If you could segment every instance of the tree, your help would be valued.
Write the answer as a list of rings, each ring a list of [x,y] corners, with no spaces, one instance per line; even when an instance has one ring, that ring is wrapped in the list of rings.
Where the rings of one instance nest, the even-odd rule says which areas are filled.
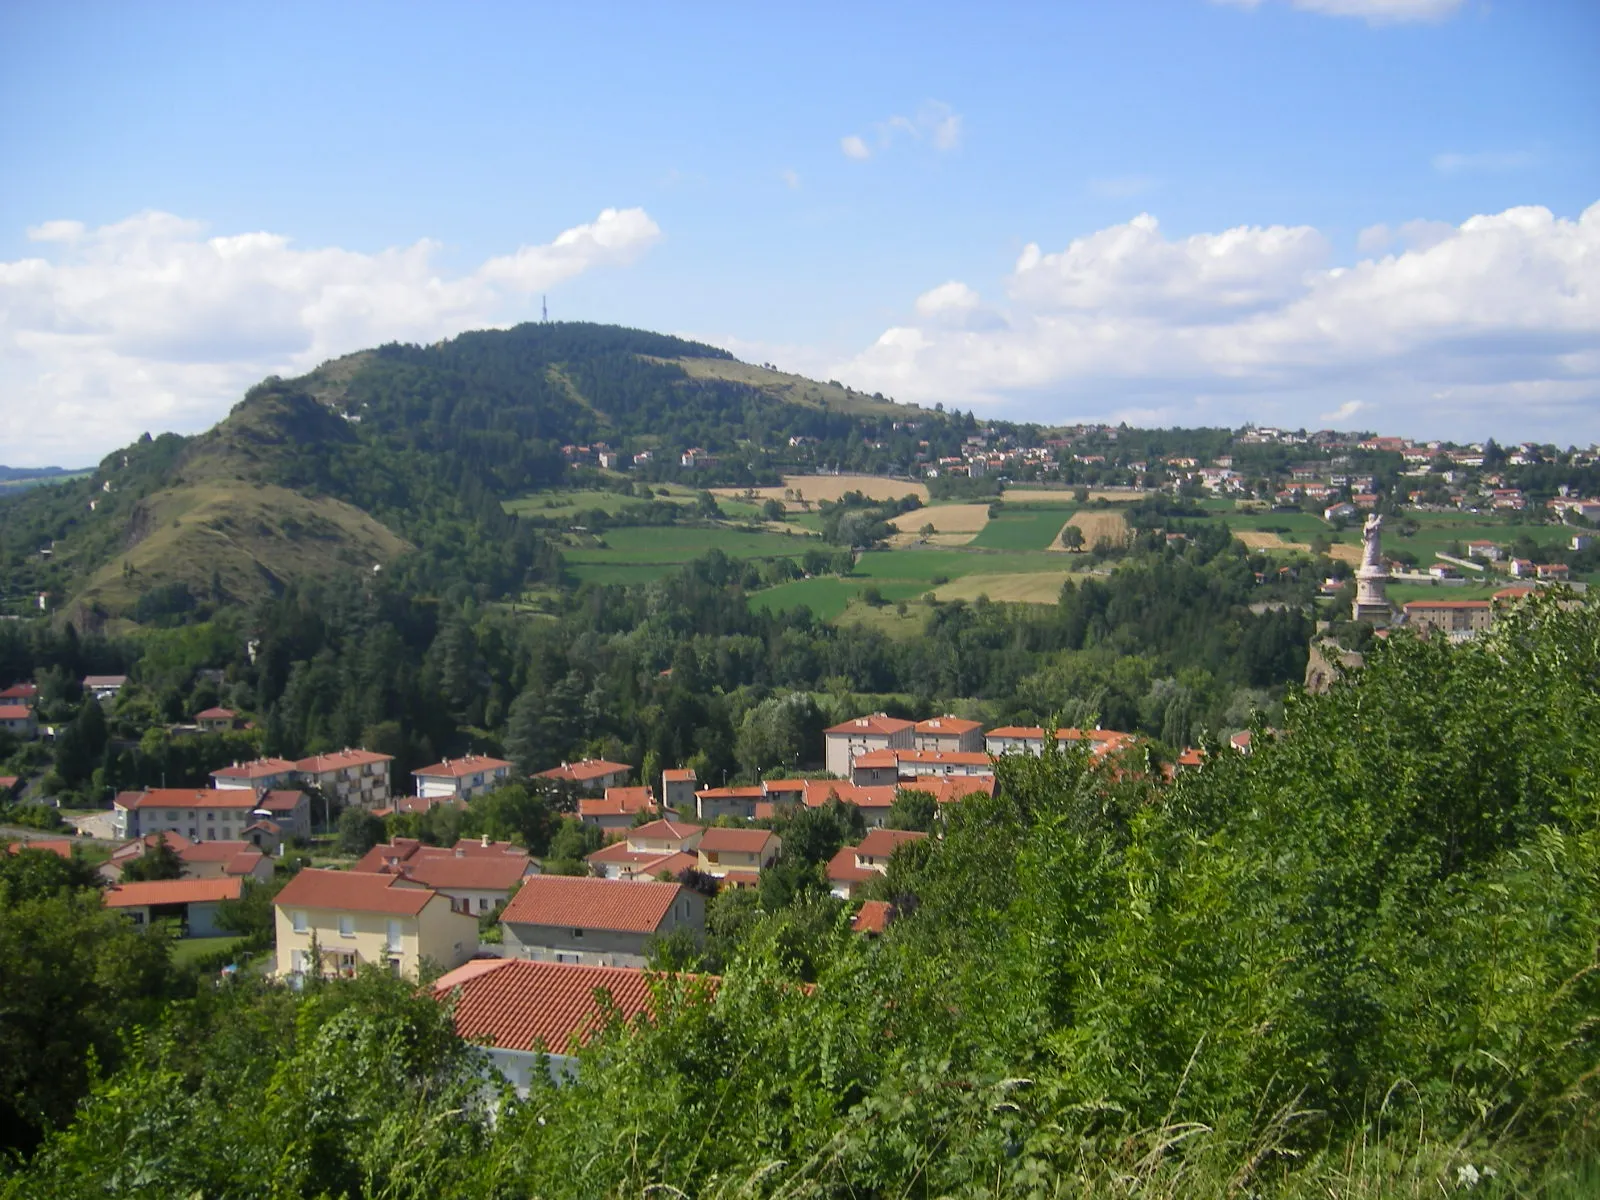
[[[784,521],[786,514],[786,509],[782,501],[769,497],[762,506],[763,514],[768,521]]]
[[[889,829],[931,832],[937,815],[937,802],[931,793],[918,789],[904,789],[898,792],[890,808],[886,823]]]
[[[1080,552],[1084,544],[1084,535],[1082,530],[1078,525],[1068,524],[1062,530],[1060,536],[1060,543],[1069,550]]]
[[[148,847],[142,855],[126,863],[122,869],[121,877],[124,882],[170,880],[181,878],[183,871],[183,860],[165,836],[160,836],[154,844]]]
[[[108,736],[104,712],[99,702],[91,695],[84,699],[75,718],[59,738],[56,748],[56,770],[70,787],[78,787],[87,782],[102,758]]]
[[[543,857],[547,852],[560,817],[545,796],[520,783],[513,783],[498,788],[471,801],[470,811],[477,818],[481,831],[496,840],[518,839],[535,857]]]
[[[358,807],[350,807],[342,813],[337,821],[338,845],[341,853],[360,856],[382,842],[387,834],[383,820],[368,810]]]
[[[824,719],[814,700],[807,693],[793,692],[786,695],[767,699],[747,712],[741,722],[735,742],[734,752],[741,766],[753,777],[770,768],[792,766],[801,761],[810,761],[820,747]]]

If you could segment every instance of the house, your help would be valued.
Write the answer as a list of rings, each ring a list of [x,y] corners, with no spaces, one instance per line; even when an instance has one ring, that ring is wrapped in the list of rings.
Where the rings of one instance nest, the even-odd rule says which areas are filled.
[[[182,937],[221,937],[229,932],[218,923],[218,908],[223,901],[240,899],[243,881],[238,877],[226,878],[185,879],[114,884],[102,894],[105,907],[124,913],[137,925],[146,926],[157,921],[176,920],[180,925]]]
[[[657,811],[653,789],[648,786],[607,787],[602,798],[585,797],[579,800],[578,809],[579,818],[584,824],[593,825],[609,832],[619,833],[630,828],[639,813],[654,815]]]
[[[925,792],[932,795],[937,804],[942,807],[970,796],[980,794],[993,797],[996,787],[996,779],[992,774],[987,776],[917,777],[902,781],[894,791],[895,796],[911,791]],[[887,809],[878,814],[864,807],[864,815],[869,828],[881,824],[887,817]]]
[[[0,691],[0,705],[6,705],[19,704],[30,708],[35,707],[37,700],[37,685],[31,682],[17,682]]]
[[[113,699],[127,683],[127,675],[88,675],[82,681],[82,689],[99,701]]]
[[[993,760],[988,753],[923,750],[884,750],[857,755],[854,760],[851,781],[864,786],[893,785],[905,778],[933,776],[967,776],[990,775],[994,773]]]
[[[1331,522],[1338,520],[1347,520],[1354,517],[1358,511],[1355,505],[1347,502],[1341,502],[1325,509],[1323,516],[1326,521]]]
[[[372,964],[409,979],[419,979],[424,962],[449,970],[469,960],[477,950],[477,917],[460,912],[447,895],[403,876],[306,868],[297,873],[274,898],[276,937],[276,974],[281,978],[353,975],[360,965]]]
[[[491,757],[469,754],[464,757],[452,760],[447,758],[440,763],[413,771],[417,797],[429,800],[456,800],[464,802],[503,783],[509,778],[512,767],[511,763]]]
[[[842,899],[850,899],[862,885],[886,874],[889,860],[903,844],[927,839],[928,834],[921,832],[878,828],[870,830],[858,845],[842,847],[827,864],[827,876],[832,894]]]
[[[913,747],[918,750],[962,753],[983,751],[982,727],[980,722],[946,715],[923,720],[915,723]]]
[[[761,786],[744,786],[701,789],[695,792],[695,815],[698,820],[708,824],[725,815],[747,820],[754,818],[757,804],[766,799],[766,794]]]
[[[1489,629],[1492,622],[1492,603],[1486,600],[1443,601],[1420,600],[1406,603],[1403,608],[1407,623],[1421,634],[1437,631],[1444,633],[1453,641],[1465,640]]]
[[[212,707],[201,711],[195,715],[195,722],[200,731],[204,733],[226,732],[234,729],[238,718],[234,710],[221,707]]]
[[[563,763],[558,767],[539,772],[536,777],[572,785],[585,794],[598,795],[608,788],[625,785],[632,769],[627,765],[603,760],[586,759],[576,763]]]
[[[985,737],[986,751],[993,756],[1009,753],[1043,754],[1044,730],[1039,726],[1025,727],[1008,726],[994,729]],[[1134,742],[1133,735],[1113,730],[1101,730],[1057,729],[1055,736],[1058,745],[1088,740],[1093,755],[1100,757],[1123,750]]]
[[[1501,547],[1491,540],[1475,540],[1467,542],[1466,549],[1468,558],[1477,558],[1493,562],[1498,562],[1504,559],[1505,553]]]
[[[12,842],[6,847],[9,854],[16,855],[27,849],[54,854],[61,858],[70,860],[73,856],[74,844],[70,838],[50,839],[36,839],[24,838],[20,841]],[[1,786],[4,779],[0,779]]]
[[[312,756],[297,761],[294,765],[301,784],[315,787],[345,807],[380,808],[388,804],[390,797],[392,756],[362,749],[347,748],[337,752]]]
[[[614,1013],[629,1022],[653,1012],[652,977],[639,967],[590,966],[518,959],[473,960],[436,979],[431,992],[440,1002],[450,1002],[456,1033],[525,1098],[534,1082],[546,1073],[558,1083],[574,1079],[578,1069],[573,1049],[587,1043]],[[708,992],[716,989],[717,977],[698,977]]]
[[[1437,562],[1428,566],[1427,573],[1433,578],[1442,580],[1460,578],[1459,572],[1449,563]]]
[[[273,862],[257,846],[246,840],[196,842],[169,830],[145,835],[116,848],[99,872],[112,883],[120,880],[123,867],[140,858],[163,840],[172,848],[182,862],[181,879],[203,879],[248,878],[261,883],[270,882],[274,873]]]
[[[411,839],[398,839],[396,844],[373,847],[351,870],[355,872],[397,875],[426,886],[449,897],[456,911],[481,916],[508,902],[524,878],[539,874],[540,867],[527,853],[506,843],[480,842],[464,839],[451,848],[426,846]]]
[[[0,704],[0,731],[22,740],[34,740],[38,734],[38,725],[33,709],[26,705],[18,703]]]
[[[163,831],[177,832],[191,841],[250,841],[244,831],[263,817],[276,823],[290,836],[310,836],[309,800],[299,791],[279,791],[258,795],[252,791],[234,788],[228,789],[150,789],[140,792],[123,792],[116,797],[113,807],[113,831],[117,839],[131,839]]]
[[[9,800],[17,793],[21,777],[9,775],[0,776],[0,800]]]
[[[915,744],[915,722],[891,717],[881,712],[841,723],[824,730],[825,768],[830,774],[846,779],[850,778],[854,755],[885,749],[913,749]]]
[[[1570,579],[1569,567],[1565,564],[1538,564],[1535,569],[1537,578],[1541,580],[1556,581],[1566,581]]]
[[[777,860],[781,847],[781,839],[769,829],[737,829],[713,827],[704,832],[696,847],[698,870],[738,886],[753,884],[762,869],[773,865]]]
[[[1535,565],[1531,560],[1523,559],[1512,559],[1510,567],[1510,573],[1513,577],[1524,578],[1532,578],[1536,575]]]
[[[680,813],[696,810],[695,792],[697,783],[696,772],[693,768],[664,770],[662,774],[662,801],[664,806]]]
[[[881,936],[894,917],[891,901],[869,900],[862,903],[861,907],[851,920],[852,930],[868,937]]]
[[[280,758],[264,757],[247,763],[235,762],[231,765],[212,772],[211,777],[214,787],[220,789],[239,789],[259,791],[288,787],[297,782],[296,775],[297,768],[294,762]]]
[[[1252,741],[1253,735],[1251,730],[1244,730],[1230,736],[1229,745],[1237,752],[1247,756],[1251,754],[1253,750]]]
[[[701,826],[682,823],[669,818],[655,821],[629,829],[625,837],[588,855],[586,860],[596,877],[612,879],[658,879],[665,875],[675,878],[684,870],[698,867],[696,848],[704,831]]]
[[[676,883],[553,876],[538,876],[527,879],[501,915],[505,956],[532,960],[602,966],[646,966],[648,944],[653,938],[683,927],[699,937],[704,928],[705,901],[701,894]]]

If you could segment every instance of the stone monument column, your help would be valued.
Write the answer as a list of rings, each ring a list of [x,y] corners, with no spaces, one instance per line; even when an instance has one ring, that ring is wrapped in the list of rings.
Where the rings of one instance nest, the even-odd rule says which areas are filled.
[[[1382,560],[1381,543],[1382,516],[1375,513],[1368,516],[1363,527],[1364,550],[1362,563],[1356,572],[1357,590],[1351,619],[1385,626],[1393,620],[1394,614],[1385,592],[1388,572]]]

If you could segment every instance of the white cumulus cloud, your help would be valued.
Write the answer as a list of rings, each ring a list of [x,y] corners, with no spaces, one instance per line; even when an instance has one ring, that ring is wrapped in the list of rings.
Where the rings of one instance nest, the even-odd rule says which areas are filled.
[[[926,403],[936,401],[1041,421],[1152,415],[1163,421],[1312,424],[1344,411],[1400,432],[1546,437],[1586,442],[1600,437],[1600,203],[1571,220],[1534,206],[1474,217],[1456,227],[1425,221],[1363,231],[1366,258],[1339,265],[1325,236],[1307,226],[1243,227],[1173,239],[1148,215],[1076,239],[1057,252],[1027,245],[1005,282],[1004,304],[992,307],[960,280],[947,282],[917,298],[910,321],[885,331],[874,344],[830,373],[859,387]],[[982,312],[993,319],[974,323],[965,315]]]
[[[331,248],[299,249],[283,235],[263,232],[207,237],[201,223],[154,211],[91,230],[77,221],[52,220],[27,231],[42,254],[0,264],[0,444],[10,465],[55,461],[80,465],[148,430],[195,430],[217,419],[247,386],[268,374],[301,372],[331,357],[390,340],[429,342],[461,331],[525,320],[533,295],[596,267],[628,264],[660,238],[660,229],[643,209],[605,209],[591,222],[563,231],[551,241],[489,259],[469,273],[447,276],[433,265],[439,244],[427,240],[370,254]]]

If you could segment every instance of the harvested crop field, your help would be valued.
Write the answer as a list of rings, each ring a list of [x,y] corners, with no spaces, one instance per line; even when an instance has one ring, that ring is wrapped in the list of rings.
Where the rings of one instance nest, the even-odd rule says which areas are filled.
[[[1004,602],[1046,604],[1057,604],[1063,583],[1076,576],[1070,572],[1039,572],[1028,574],[978,574],[966,576],[935,588],[934,595],[941,601],[964,600],[970,602],[985,594],[991,601]]]
[[[1083,531],[1083,549],[1090,549],[1102,539],[1119,546],[1125,543],[1129,536],[1129,528],[1122,512],[1080,511],[1071,516],[1062,526],[1074,525]],[[1059,532],[1049,548],[1056,551],[1067,551],[1061,543]]]
[[[900,534],[893,540],[897,543],[912,544],[921,539],[919,531],[929,525],[933,526],[935,536],[927,540],[934,545],[961,545],[971,541],[988,524],[988,506],[984,504],[931,505],[896,517],[889,522]]]
[[[1007,503],[1026,504],[1055,504],[1070,506],[1078,503],[1072,489],[1030,489],[1006,488],[1002,497]],[[1141,499],[1150,493],[1142,489],[1122,488],[1090,489],[1089,500],[1104,500],[1110,502],[1129,502]]]
[[[795,499],[816,503],[822,501],[836,501],[848,491],[858,491],[873,500],[890,500],[913,494],[926,503],[929,497],[927,487],[919,482],[867,475],[825,475],[821,476],[784,476],[782,485],[757,488],[753,489],[756,500],[775,499],[788,502],[791,509],[798,510],[803,506]],[[735,488],[712,489],[717,496],[744,498],[751,489]]]
[[[1236,530],[1233,535],[1248,548],[1256,550],[1288,550],[1312,554],[1310,543],[1288,542],[1279,533],[1256,530]],[[1363,556],[1361,547],[1345,543],[1334,543],[1329,550],[1329,558],[1359,566]]]

